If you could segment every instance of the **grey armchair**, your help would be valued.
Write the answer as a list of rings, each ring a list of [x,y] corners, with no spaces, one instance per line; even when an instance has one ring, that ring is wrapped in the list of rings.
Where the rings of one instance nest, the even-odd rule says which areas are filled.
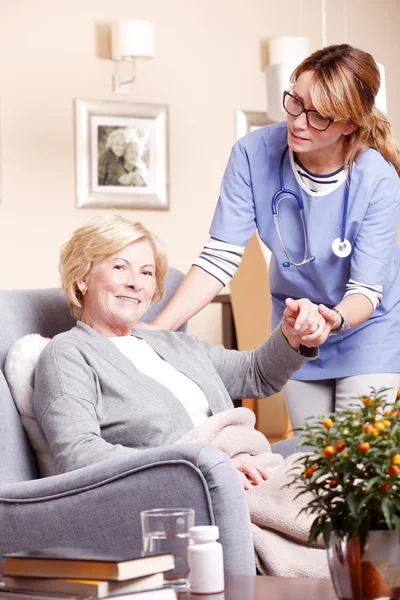
[[[189,506],[195,508],[197,524],[217,524],[220,529],[220,538],[224,548],[226,573],[254,574],[255,570],[250,520],[244,493],[236,470],[222,452],[210,446],[188,445],[146,449],[138,457],[110,460],[68,473],[40,479],[32,450],[26,438],[3,371],[6,355],[13,342],[30,333],[38,333],[49,338],[74,324],[61,290],[57,289],[38,290],[0,291],[0,550],[0,556],[6,552],[53,546],[101,547],[113,549],[130,548],[139,552],[141,548],[140,511],[145,508]],[[166,299],[150,308],[144,320],[151,321],[173,294],[183,276],[180,272],[171,268],[168,275]],[[278,451],[291,452],[293,443],[277,446]]]

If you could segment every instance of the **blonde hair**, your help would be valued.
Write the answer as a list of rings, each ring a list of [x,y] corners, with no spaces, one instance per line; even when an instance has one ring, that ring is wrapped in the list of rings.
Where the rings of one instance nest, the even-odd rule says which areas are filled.
[[[61,277],[61,284],[68,301],[72,313],[77,320],[82,316],[83,308],[83,294],[79,289],[77,283],[85,279],[91,270],[93,266],[133,242],[144,239],[149,241],[154,251],[156,272],[156,290],[153,301],[157,301],[163,299],[165,288],[165,282],[168,268],[166,256],[160,241],[140,223],[131,221],[119,215],[105,217],[95,219],[74,231],[70,238],[61,248],[59,268]]]
[[[306,71],[313,71],[313,76],[310,93],[314,108],[323,115],[336,119],[352,123],[355,127],[354,131],[345,137],[347,145],[345,161],[345,167],[351,167],[363,150],[370,147],[381,153],[384,158],[393,164],[400,176],[400,150],[392,134],[389,119],[376,107],[375,99],[380,87],[380,73],[376,63],[370,54],[346,44],[327,46],[314,53],[303,61],[293,72],[291,80],[295,84],[299,76]]]

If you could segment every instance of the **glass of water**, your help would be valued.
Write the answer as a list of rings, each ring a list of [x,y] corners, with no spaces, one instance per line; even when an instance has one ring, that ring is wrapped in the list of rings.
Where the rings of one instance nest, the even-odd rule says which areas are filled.
[[[194,525],[195,513],[194,509],[188,508],[175,508],[171,509],[155,509],[145,510],[141,512],[141,521],[143,541],[143,549],[144,553],[159,552],[170,552],[174,554],[175,560],[175,569],[167,572],[164,575],[165,581],[167,585],[171,585],[179,589],[184,589],[189,587],[187,553],[189,542],[189,529]]]

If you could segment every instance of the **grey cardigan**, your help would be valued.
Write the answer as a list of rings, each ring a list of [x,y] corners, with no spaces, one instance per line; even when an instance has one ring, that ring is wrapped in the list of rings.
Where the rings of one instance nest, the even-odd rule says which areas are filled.
[[[131,454],[145,448],[173,443],[193,427],[192,421],[180,401],[166,388],[155,380],[141,373],[110,341],[79,320],[74,328],[55,337],[42,352],[36,368],[33,401],[33,410],[48,442],[59,472],[65,472],[120,455]],[[231,398],[262,398],[278,391],[290,377],[307,359],[291,348],[278,327],[264,344],[253,352],[240,352],[226,349],[222,346],[213,346],[185,334],[165,331],[134,331],[133,335],[145,339],[159,355],[198,384],[207,398],[213,414],[233,407]]]

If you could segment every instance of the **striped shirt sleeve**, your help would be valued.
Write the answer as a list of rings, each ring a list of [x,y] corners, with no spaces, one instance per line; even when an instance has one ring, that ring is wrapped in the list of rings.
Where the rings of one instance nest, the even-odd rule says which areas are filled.
[[[364,284],[354,280],[350,279],[346,286],[346,290],[345,297],[355,294],[361,294],[365,296],[369,299],[373,306],[374,310],[379,307],[383,296],[383,285],[378,285]]]
[[[203,249],[194,265],[199,267],[214,277],[224,285],[227,285],[236,272],[242,259],[245,247],[232,244],[211,237]]]

